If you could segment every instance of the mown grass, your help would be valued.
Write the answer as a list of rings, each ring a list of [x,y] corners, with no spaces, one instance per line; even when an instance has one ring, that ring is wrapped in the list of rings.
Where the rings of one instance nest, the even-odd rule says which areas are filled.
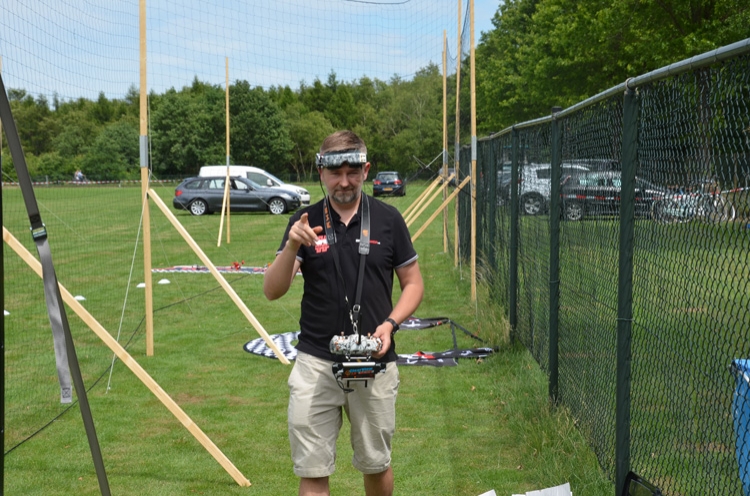
[[[107,368],[112,355],[72,313],[68,312],[82,365],[112,495],[237,494],[296,494],[298,480],[292,473],[286,429],[287,377],[291,369],[278,362],[246,353],[241,346],[258,335],[209,274],[154,274],[154,282],[167,278],[171,284],[154,285],[155,355],[145,356],[142,291],[134,288],[142,278],[142,254],[135,246],[140,213],[138,188],[43,189],[37,192],[61,282],[74,294],[86,294],[84,305],[113,335],[121,331],[130,353],[253,484],[242,489],[120,361],[115,362],[109,390]],[[484,361],[464,361],[452,368],[402,367],[393,462],[397,495],[476,495],[494,488],[498,494],[520,493],[569,481],[576,496],[612,495],[613,489],[565,408],[549,408],[546,377],[526,350],[507,341],[507,323],[480,284],[478,302],[471,302],[468,268],[453,267],[453,256],[442,252],[442,223],[437,221],[415,242],[427,290],[418,317],[447,316],[500,349]],[[5,456],[4,493],[10,495],[90,495],[99,491],[79,410],[75,407]],[[35,375],[52,395],[53,406],[38,409],[55,412],[55,381],[49,331],[41,295],[41,283],[6,249],[6,343],[6,370],[12,393],[32,386]],[[216,266],[242,262],[247,266],[261,266],[271,261],[289,217],[263,214],[232,215],[231,242],[217,246],[220,216],[195,217],[177,212],[177,216]],[[262,275],[228,274],[227,279],[270,334],[298,329],[300,282],[280,301],[269,302],[261,295]],[[152,204],[152,252],[154,268],[201,263]],[[338,444],[337,472],[331,477],[332,494],[363,494],[361,476],[352,468],[346,423]],[[427,330],[398,333],[398,352],[443,351],[453,346],[449,328],[444,326]],[[17,190],[4,191],[4,222],[34,254]],[[40,367],[24,376],[16,375],[15,355],[23,352],[42,357],[23,366]],[[413,184],[406,197],[385,199],[403,211],[425,186]],[[34,404],[6,418],[6,433],[12,433]],[[171,209],[172,188],[156,189]],[[458,333],[459,347],[474,347],[478,343]],[[317,185],[308,185],[314,200],[322,195]],[[129,280],[128,307],[121,310]],[[6,396],[6,407],[11,409],[15,396]]]

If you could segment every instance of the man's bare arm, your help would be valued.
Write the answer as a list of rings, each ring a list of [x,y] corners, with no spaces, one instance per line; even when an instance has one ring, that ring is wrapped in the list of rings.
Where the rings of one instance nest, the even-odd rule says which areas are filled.
[[[308,221],[308,214],[304,213],[298,221],[290,228],[287,243],[266,272],[264,278],[263,291],[267,299],[272,300],[278,299],[288,291],[295,276],[301,265],[296,256],[301,245],[310,246],[314,245],[323,229],[322,226],[310,227]]]
[[[396,269],[396,274],[399,280],[401,288],[401,294],[389,317],[398,323],[400,323],[409,318],[416,310],[421,302],[424,292],[424,285],[420,270],[417,261],[407,266]],[[392,328],[391,324],[386,322],[379,325],[376,329],[374,336],[380,338],[383,344],[381,351],[372,355],[376,358],[380,358],[385,355],[391,344],[391,334]]]

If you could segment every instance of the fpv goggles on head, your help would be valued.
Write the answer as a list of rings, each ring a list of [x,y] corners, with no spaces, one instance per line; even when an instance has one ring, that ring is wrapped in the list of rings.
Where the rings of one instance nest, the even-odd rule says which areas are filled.
[[[316,164],[318,168],[336,168],[340,167],[345,163],[351,166],[364,166],[367,162],[367,158],[366,153],[354,149],[349,150],[334,151],[316,154]]]

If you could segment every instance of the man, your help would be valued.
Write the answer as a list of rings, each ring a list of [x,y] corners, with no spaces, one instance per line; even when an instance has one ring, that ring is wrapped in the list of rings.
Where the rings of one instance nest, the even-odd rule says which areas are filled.
[[[363,141],[351,131],[339,131],[326,138],[321,146],[317,161],[319,176],[327,194],[326,198],[292,216],[274,262],[267,270],[264,281],[264,294],[271,301],[287,293],[297,271],[301,269],[304,280],[297,359],[289,378],[288,428],[295,474],[300,477],[299,495],[329,495],[329,476],[335,471],[336,441],[342,422],[342,409],[351,423],[352,464],[363,473],[366,496],[391,495],[393,491],[393,473],[391,467],[391,440],[395,430],[395,404],[399,381],[393,335],[400,324],[416,310],[423,296],[423,282],[408,230],[399,212],[391,206],[363,194],[362,187],[371,166],[366,159],[367,149]],[[341,384],[333,374],[332,366],[347,359],[329,352],[329,343],[334,336],[354,334],[355,323],[360,336],[372,336],[382,341],[382,347],[371,355],[374,361],[385,364],[385,371],[366,381]],[[394,271],[403,291],[394,307],[391,301]],[[365,264],[363,276],[359,274],[360,262]]]

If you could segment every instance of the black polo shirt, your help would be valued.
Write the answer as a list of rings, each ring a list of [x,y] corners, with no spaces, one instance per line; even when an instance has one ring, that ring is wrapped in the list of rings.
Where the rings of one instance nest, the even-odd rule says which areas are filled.
[[[330,207],[336,238],[335,249],[340,260],[341,274],[337,271],[333,256],[333,248],[328,244],[324,230],[319,236],[318,242],[312,247],[302,246],[297,254],[304,280],[304,292],[301,304],[300,333],[297,349],[325,360],[343,361],[342,357],[332,355],[329,351],[329,343],[332,337],[343,332],[347,335],[354,333],[348,310],[354,305],[360,258],[358,248],[361,225],[361,206],[347,227],[342,223],[337,212]],[[368,196],[370,212],[370,252],[365,258],[366,265],[362,290],[359,334],[365,335],[374,333],[376,328],[387,318],[392,310],[392,292],[395,269],[408,265],[416,261],[418,257],[411,242],[411,237],[401,214],[395,207]],[[282,250],[286,243],[290,227],[306,212],[310,227],[324,226],[323,200],[297,212],[291,217],[278,253]],[[396,360],[395,343],[393,339],[390,349],[380,361],[389,362]]]

